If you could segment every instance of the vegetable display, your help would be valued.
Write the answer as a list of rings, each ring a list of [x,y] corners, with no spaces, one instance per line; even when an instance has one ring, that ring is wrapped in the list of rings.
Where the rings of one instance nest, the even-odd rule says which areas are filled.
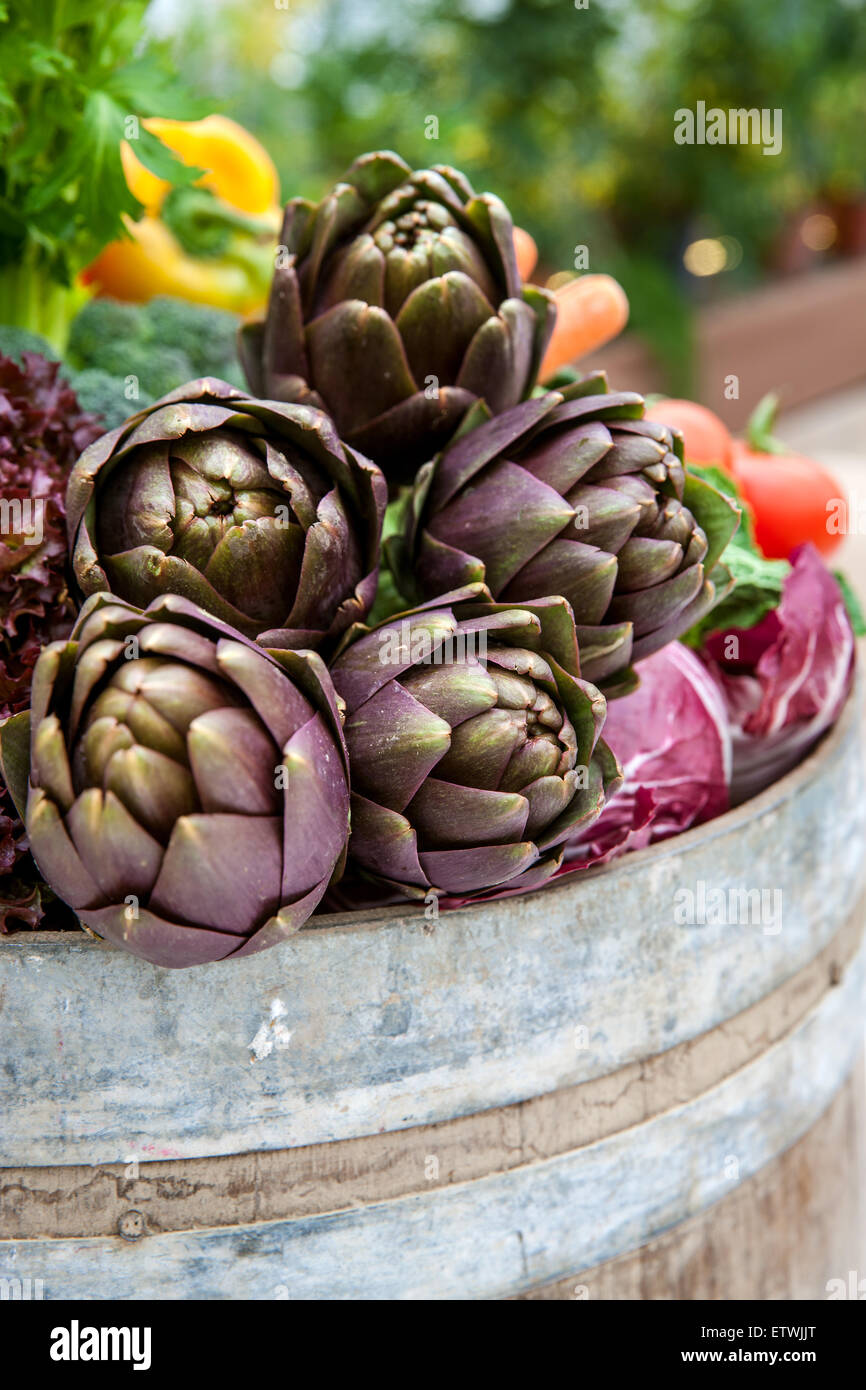
[[[243,329],[243,358],[252,392],[268,398],[309,401],[330,411],[343,438],[381,465],[391,481],[410,481],[415,469],[454,433],[470,405],[482,396],[495,413],[514,405],[531,391],[552,326],[552,299],[546,291],[520,283],[514,247],[512,220],[505,205],[491,194],[477,195],[461,173],[443,166],[414,172],[394,153],[380,152],[360,157],[318,206],[297,198],[288,204],[280,240],[287,254],[275,270],[266,320]]]
[[[94,266],[125,273],[67,323],[69,341],[50,347],[14,317],[0,332],[0,394],[0,773],[0,927],[78,924],[149,962],[174,968],[241,957],[284,941],[317,911],[412,899],[446,908],[529,891],[706,821],[796,764],[838,715],[850,687],[855,641],[840,587],[810,546],[775,560],[742,454],[702,408],[610,389],[602,372],[553,371],[621,326],[628,304],[608,276],[580,276],[553,294],[527,283],[536,250],[500,201],[446,166],[414,171],[390,151],[360,157],[321,202],[289,202],[264,319],[239,326],[237,317],[181,282],[144,227],[153,222],[193,259],[244,262],[244,236],[262,237],[276,190],[270,164],[230,122],[148,122],[143,143],[116,158],[133,242],[115,242],[117,217],[100,225],[110,245]],[[152,253],[165,275],[144,293],[134,266]],[[38,504],[39,528],[29,527],[23,504]]]
[[[765,558],[755,538],[752,514],[736,483],[720,469],[691,466],[690,470],[694,475],[710,483],[742,509],[740,523],[725,551],[725,565],[732,577],[733,585],[710,611],[684,635],[683,640],[694,649],[700,649],[708,634],[724,627],[751,628],[780,603],[784,580],[790,569],[787,561]]]
[[[754,513],[756,539],[764,554],[771,558],[790,558],[798,546],[809,542],[823,555],[828,556],[842,543],[842,533],[832,525],[832,517],[844,504],[844,492],[831,473],[813,460],[788,450],[771,432],[779,399],[772,395],[762,401],[751,418],[746,441],[733,441],[730,470]]]
[[[124,140],[134,139],[139,161],[163,182],[174,187],[193,183],[203,172],[178,158],[148,127],[146,118],[160,114],[187,115],[191,102],[154,53],[138,53],[147,0],[127,0],[122,4],[97,4],[90,0],[6,0],[0,15],[0,320],[47,336],[54,349],[62,352],[70,323],[88,294],[77,278],[94,255],[141,213],[143,207],[126,182],[122,151]]]
[[[772,433],[780,399],[772,393],[761,400],[751,415],[745,439],[732,438],[720,419],[704,407],[689,401],[661,399],[648,408],[647,416],[682,432],[686,462],[695,467],[719,469],[731,480],[748,507],[759,552],[769,559],[788,559],[797,547],[809,541],[822,555],[829,556],[841,543],[843,531],[839,516],[844,516],[845,492],[831,473],[816,461],[793,452]]]
[[[427,597],[467,582],[484,581],[498,600],[515,603],[555,593],[566,597],[575,615],[583,675],[619,694],[635,683],[629,666],[683,633],[708,611],[729,582],[728,572],[716,563],[739,522],[737,508],[707,482],[685,474],[680,437],[662,425],[645,421],[643,398],[631,392],[608,392],[606,379],[599,375],[535,398],[468,431],[419,472],[409,512],[405,540],[392,545],[398,582],[418,588]]]

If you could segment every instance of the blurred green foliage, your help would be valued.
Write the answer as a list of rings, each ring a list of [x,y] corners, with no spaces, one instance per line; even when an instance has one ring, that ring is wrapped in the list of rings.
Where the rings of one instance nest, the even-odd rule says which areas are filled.
[[[413,164],[454,163],[479,187],[496,190],[540,245],[543,273],[573,266],[576,245],[589,247],[589,270],[616,273],[630,294],[633,326],[650,335],[673,380],[683,383],[689,354],[688,305],[703,296],[750,283],[763,272],[786,220],[818,198],[857,197],[866,187],[863,135],[866,124],[866,11],[863,0],[591,0],[584,9],[566,0],[278,0],[273,7],[223,0],[217,22],[201,0],[189,0],[172,50],[183,74],[199,92],[252,129],[269,148],[280,170],[285,195],[317,196],[361,150],[392,146]],[[773,158],[754,145],[691,146],[674,144],[674,112],[702,101],[709,106],[782,109],[783,150]],[[682,269],[682,250],[693,238],[722,235],[739,242],[738,265],[706,283]],[[428,139],[434,117],[439,138]]]

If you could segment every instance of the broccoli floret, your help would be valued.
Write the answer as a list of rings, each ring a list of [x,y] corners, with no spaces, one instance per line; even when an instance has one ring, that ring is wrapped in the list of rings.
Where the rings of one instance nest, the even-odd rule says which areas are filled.
[[[125,379],[132,376],[137,378],[140,391],[157,398],[171,392],[197,375],[185,353],[177,348],[153,343],[142,345],[133,343],[125,346],[118,352],[115,373]]]
[[[96,370],[121,385],[117,394],[121,404],[110,413],[114,421],[119,408],[124,409],[120,419],[190,380],[205,375],[219,376],[241,387],[244,383],[236,351],[237,315],[163,295],[144,305],[129,304],[107,298],[94,298],[79,312],[71,329],[67,360],[74,371]],[[138,399],[128,400],[129,377],[137,378]],[[105,380],[93,383],[92,389],[101,393],[109,390]]]
[[[20,366],[23,352],[37,353],[50,360],[57,360],[57,354],[50,344],[41,336],[26,329],[12,325],[0,325],[0,354],[13,359]]]
[[[98,368],[87,368],[81,371],[64,373],[75,391],[82,409],[95,413],[101,417],[106,430],[115,428],[129,417],[153,402],[153,397],[140,389],[137,399],[128,399],[125,393],[126,383],[125,378],[114,376]]]
[[[66,359],[77,369],[99,368],[111,375],[125,375],[121,358],[132,345],[143,346],[152,336],[144,305],[126,303],[108,298],[94,298],[87,303],[75,318],[71,327]]]
[[[231,312],[166,296],[159,296],[150,301],[146,310],[154,340],[180,349],[185,353],[192,367],[192,375],[196,377],[209,375],[219,377],[239,386],[245,385],[237,353],[237,333],[241,318]]]

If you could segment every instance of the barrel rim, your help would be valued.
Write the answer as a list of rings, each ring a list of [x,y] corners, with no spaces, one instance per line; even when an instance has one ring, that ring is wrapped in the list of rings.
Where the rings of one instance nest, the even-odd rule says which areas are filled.
[[[709,841],[758,819],[789,799],[819,776],[822,769],[851,734],[854,724],[860,720],[864,679],[859,674],[837,719],[800,763],[757,795],[713,819],[637,851],[633,851],[609,864],[604,864],[550,881],[522,895],[526,900],[538,895],[568,892],[602,876],[635,872],[653,863],[659,864],[688,850],[698,839]],[[337,930],[341,933],[365,931],[424,916],[425,904],[407,900],[406,904],[317,915],[291,938],[297,944],[324,929]],[[60,946],[106,950],[118,955],[130,954],[83,929],[66,931],[16,931],[0,936],[0,949]],[[490,909],[492,899],[463,905],[453,912],[477,915]]]

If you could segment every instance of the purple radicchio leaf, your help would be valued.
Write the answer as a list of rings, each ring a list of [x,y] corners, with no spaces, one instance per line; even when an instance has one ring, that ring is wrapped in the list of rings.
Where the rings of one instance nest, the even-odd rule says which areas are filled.
[[[675,641],[640,664],[641,685],[631,694],[609,703],[604,736],[621,762],[625,778],[623,786],[607,804],[598,820],[585,832],[567,845],[562,873],[605,863],[631,849],[640,849],[718,816],[728,808],[728,789],[731,773],[731,741],[725,706],[715,682],[700,661],[689,649]]]
[[[751,630],[716,633],[705,644],[703,658],[726,703],[733,736],[732,803],[736,805],[761,791],[800,763],[821,736],[833,725],[846,701],[852,682],[855,652],[854,635],[840,586],[809,543],[792,552],[792,570],[786,578],[780,605]]]

